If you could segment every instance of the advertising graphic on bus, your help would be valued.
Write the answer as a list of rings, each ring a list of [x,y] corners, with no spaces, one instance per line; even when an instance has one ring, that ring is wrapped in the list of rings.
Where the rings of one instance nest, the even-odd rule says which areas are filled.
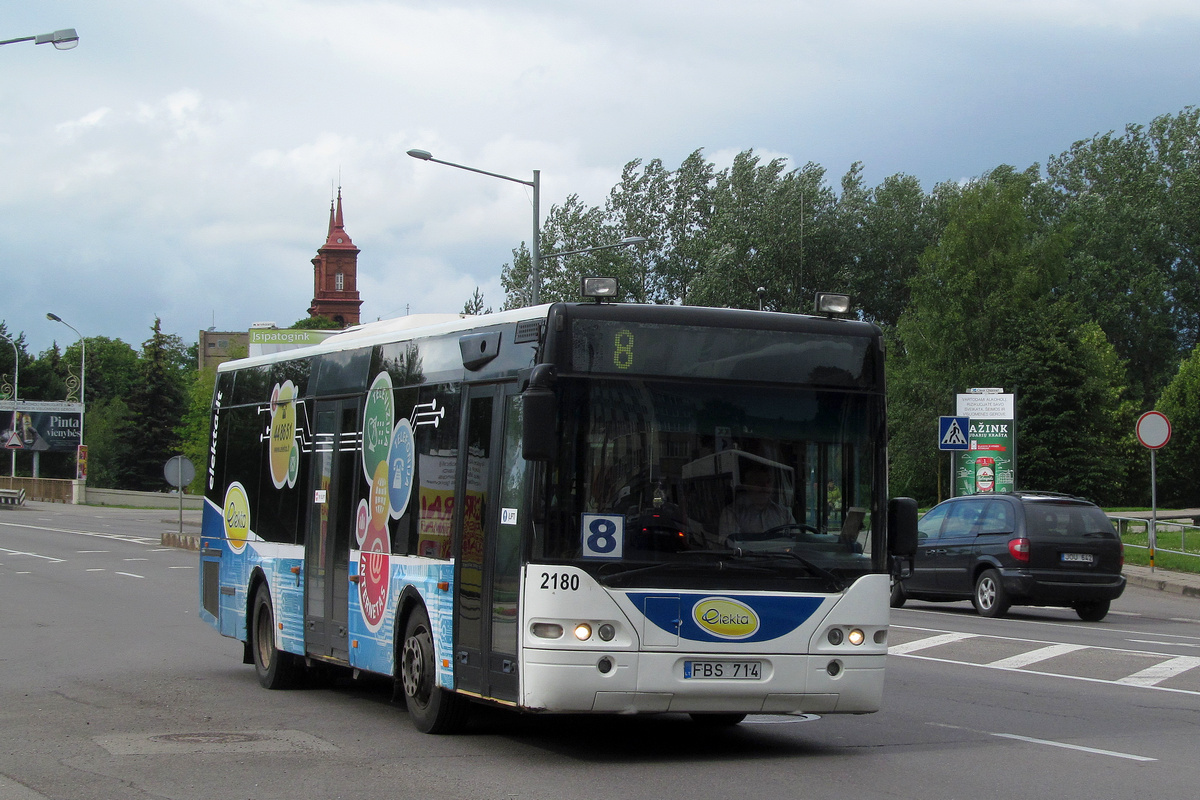
[[[878,710],[882,694],[892,563],[915,543],[915,503],[887,499],[883,348],[879,329],[855,320],[739,310],[590,302],[554,304],[481,316],[411,316],[352,328],[309,347],[224,363],[214,393],[201,549],[200,613],[219,633],[240,640],[264,687],[283,688],[314,667],[339,667],[390,676],[420,731],[456,731],[477,702],[537,713],[685,713],[706,724],[735,724],[748,714],[865,713]]]

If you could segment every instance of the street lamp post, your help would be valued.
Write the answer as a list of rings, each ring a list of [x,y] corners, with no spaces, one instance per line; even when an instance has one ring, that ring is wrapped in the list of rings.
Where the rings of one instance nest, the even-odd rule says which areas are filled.
[[[19,352],[17,347],[15,341],[6,335],[0,333],[0,338],[7,340],[13,348],[14,354],[14,367],[13,390],[12,400],[15,402],[19,400]],[[15,478],[16,454],[16,449],[14,448],[11,454],[11,477]],[[14,406],[13,418],[14,422],[14,434],[16,430],[16,411]]]
[[[417,159],[437,163],[532,187],[533,223],[533,236],[530,249],[531,259],[531,305],[538,305],[540,292],[540,263],[541,259],[540,248],[540,170],[533,170],[533,180],[528,181],[476,168],[434,158],[429,151],[418,149],[409,149],[406,154]]]
[[[84,446],[84,419],[86,412],[85,389],[86,345],[86,339],[78,330],[55,314],[51,313],[47,313],[45,318],[63,324],[76,333],[80,340],[81,346],[80,397],[81,412],[80,427],[80,447]],[[78,457],[79,451],[77,451],[77,470],[78,468]]]
[[[67,50],[75,48],[78,44],[79,38],[74,28],[68,28],[48,33],[22,37],[0,41],[0,46],[19,42],[32,41],[36,44],[52,43],[57,50]]]

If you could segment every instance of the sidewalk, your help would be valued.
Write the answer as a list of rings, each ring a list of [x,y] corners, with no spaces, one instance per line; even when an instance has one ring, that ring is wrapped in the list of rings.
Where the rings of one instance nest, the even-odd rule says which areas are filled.
[[[1127,579],[1127,584],[1192,597],[1200,597],[1200,574],[1168,571],[1156,568],[1153,572],[1148,566],[1131,565],[1127,564],[1123,566],[1123,573]]]

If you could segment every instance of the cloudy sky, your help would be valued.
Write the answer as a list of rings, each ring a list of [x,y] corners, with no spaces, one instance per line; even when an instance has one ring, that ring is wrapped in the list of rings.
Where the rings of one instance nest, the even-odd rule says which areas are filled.
[[[895,172],[915,175],[926,185],[974,177],[1005,162],[1021,169],[1068,149],[1073,142],[1200,104],[1200,3],[1190,0],[494,0],[40,0],[3,4],[0,40],[75,27],[81,44],[68,52],[26,42],[0,47],[0,317],[12,332],[24,332],[32,352],[76,340],[72,331],[44,317],[52,311],[88,336],[106,335],[139,346],[157,315],[166,331],[193,343],[200,329],[243,330],[259,320],[288,325],[304,316],[313,293],[311,260],[325,238],[331,194],[342,186],[347,231],[358,246],[363,320],[460,309],[478,285],[489,305],[501,305],[500,267],[531,233],[530,190],[519,185],[408,158],[407,149],[527,180],[541,170],[543,214],[572,193],[600,205],[628,160],[660,158],[669,169],[698,147],[722,167],[741,150],[823,165],[834,182],[857,160],[873,186]]]

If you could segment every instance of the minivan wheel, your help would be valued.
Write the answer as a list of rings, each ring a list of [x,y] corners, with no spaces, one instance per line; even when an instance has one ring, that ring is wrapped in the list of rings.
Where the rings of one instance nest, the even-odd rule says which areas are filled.
[[[1089,622],[1097,622],[1103,619],[1108,613],[1110,606],[1110,600],[1104,600],[1077,604],[1074,609],[1081,620]]]
[[[1008,610],[1011,603],[1004,589],[997,570],[989,569],[981,573],[976,582],[973,598],[973,604],[980,615],[986,617],[1002,617]]]

